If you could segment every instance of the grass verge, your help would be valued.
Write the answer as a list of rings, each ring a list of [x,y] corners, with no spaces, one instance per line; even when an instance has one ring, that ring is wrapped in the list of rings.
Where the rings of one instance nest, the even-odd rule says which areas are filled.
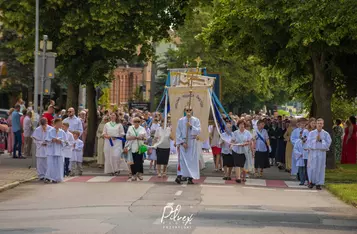
[[[355,184],[327,184],[326,187],[330,192],[339,198],[343,201],[347,203],[352,205],[357,208],[357,183],[353,183]]]
[[[357,207],[357,165],[345,165],[339,164],[336,169],[330,170],[326,170],[326,187],[330,192],[343,201],[356,207]]]

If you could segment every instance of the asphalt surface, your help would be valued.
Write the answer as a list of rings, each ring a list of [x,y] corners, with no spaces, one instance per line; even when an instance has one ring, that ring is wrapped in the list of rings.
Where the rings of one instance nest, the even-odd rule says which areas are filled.
[[[0,233],[108,233],[233,233],[334,233],[357,233],[357,210],[343,203],[325,191],[295,189],[263,188],[240,185],[177,185],[169,183],[160,184],[135,182],[129,183],[63,183],[46,185],[40,182],[32,182],[18,186],[13,189],[0,193]]]

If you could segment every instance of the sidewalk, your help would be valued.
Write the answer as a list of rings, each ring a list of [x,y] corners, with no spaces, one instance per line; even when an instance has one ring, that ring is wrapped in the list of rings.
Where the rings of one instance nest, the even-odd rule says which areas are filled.
[[[0,157],[0,192],[17,186],[22,183],[33,180],[37,177],[36,168],[28,168],[31,164],[31,158],[27,159],[14,159],[8,154],[1,154]]]

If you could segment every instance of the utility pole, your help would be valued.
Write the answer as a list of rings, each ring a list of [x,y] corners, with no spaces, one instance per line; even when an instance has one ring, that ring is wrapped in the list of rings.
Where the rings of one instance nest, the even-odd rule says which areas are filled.
[[[38,71],[38,62],[39,44],[39,0],[36,0],[36,13],[35,40],[35,54],[34,75],[34,111],[37,115],[38,111],[38,99],[39,89],[38,91],[39,86]]]
[[[41,90],[40,107],[40,113],[42,116],[43,110],[43,100],[44,84],[46,76],[46,52],[48,36],[46,35],[44,35],[43,38],[43,46],[42,63],[41,80]]]

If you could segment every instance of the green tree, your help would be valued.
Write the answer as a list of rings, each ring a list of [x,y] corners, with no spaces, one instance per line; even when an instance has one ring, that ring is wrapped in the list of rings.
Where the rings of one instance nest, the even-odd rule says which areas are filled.
[[[335,87],[334,79],[340,70],[336,62],[338,57],[348,54],[356,54],[357,16],[352,9],[357,8],[357,2],[352,0],[328,1],[313,0],[307,1],[289,1],[281,0],[261,1],[240,0],[236,1],[222,0],[217,0],[215,6],[215,13],[210,24],[204,31],[205,42],[212,48],[223,45],[227,45],[231,55],[241,55],[247,57],[254,55],[260,58],[264,63],[273,67],[289,77],[301,80],[307,74],[312,78],[312,96],[316,111],[315,115],[325,119],[325,127],[330,133],[332,129],[332,115],[331,102]],[[336,162],[331,153],[327,161],[328,167],[334,167]]]
[[[40,30],[41,34],[47,34],[53,42],[55,50],[58,54],[58,70],[68,86],[68,94],[73,100],[79,84],[85,84],[87,88],[88,109],[89,109],[87,145],[94,145],[96,128],[95,85],[110,81],[110,76],[107,75],[115,66],[118,59],[123,59],[129,60],[136,55],[137,47],[141,45],[139,58],[144,61],[152,56],[152,50],[151,42],[158,41],[168,36],[168,30],[172,27],[176,27],[184,18],[183,11],[189,1],[183,0],[157,1],[95,0],[88,1],[76,0],[47,0],[41,2],[41,21]],[[0,6],[2,10],[1,20],[6,28],[14,29],[18,33],[24,35],[22,39],[14,41],[9,47],[18,48],[21,52],[18,57],[24,64],[32,61],[34,35],[35,1],[20,0],[18,1],[1,1]],[[93,147],[86,147],[85,155],[89,156],[93,155]]]
[[[283,103],[286,99],[286,93],[278,98],[275,98],[274,94],[280,94],[284,90],[281,76],[274,76],[266,71],[272,68],[266,68],[260,59],[256,56],[245,57],[238,54],[232,54],[229,50],[229,45],[222,43],[214,47],[210,47],[203,43],[204,36],[203,29],[209,25],[215,10],[212,4],[200,4],[192,10],[192,14],[186,17],[185,24],[178,29],[177,34],[180,38],[181,44],[178,45],[178,50],[170,50],[167,56],[167,63],[168,67],[180,67],[188,61],[191,63],[190,66],[195,66],[194,59],[199,56],[203,59],[202,67],[206,67],[209,72],[220,72],[222,81],[223,103],[230,110],[234,110],[240,113],[259,110],[265,105],[273,105]]]

